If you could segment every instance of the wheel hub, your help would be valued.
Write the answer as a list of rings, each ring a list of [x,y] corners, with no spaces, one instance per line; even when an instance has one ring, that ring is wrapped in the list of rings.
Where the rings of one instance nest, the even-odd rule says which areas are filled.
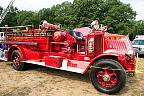
[[[105,82],[111,81],[110,80],[110,76],[109,75],[105,75],[102,77]]]
[[[16,66],[19,66],[19,57],[14,57],[14,60],[13,61]]]

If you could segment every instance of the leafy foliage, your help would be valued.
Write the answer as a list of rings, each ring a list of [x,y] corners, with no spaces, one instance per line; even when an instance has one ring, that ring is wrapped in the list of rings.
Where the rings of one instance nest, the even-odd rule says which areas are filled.
[[[16,15],[18,11],[18,9],[17,8],[12,6],[9,11],[7,15],[3,21],[2,23],[3,27],[5,25],[13,26],[17,25],[16,19],[17,21]],[[0,9],[2,9],[1,12],[2,13],[3,8]]]
[[[16,8],[12,7],[10,11],[2,23],[3,27],[5,25],[13,26],[18,25],[26,25],[33,24],[38,27],[39,24],[41,20],[47,20],[48,22],[57,24],[57,23],[62,25],[63,28],[73,28],[77,27],[90,26],[90,24],[93,20],[97,19],[99,20],[101,24],[106,25],[109,27],[109,32],[111,32],[121,34],[125,34],[125,35],[129,34],[131,38],[134,38],[136,34],[144,34],[144,21],[133,21],[135,20],[136,12],[132,10],[132,9],[129,4],[125,4],[121,2],[119,1],[121,0],[74,0],[73,3],[66,1],[61,4],[54,5],[53,7],[49,8],[44,8],[37,12],[29,11],[25,11],[23,10],[21,11]],[[0,9],[0,13],[1,13],[3,9],[1,6]]]

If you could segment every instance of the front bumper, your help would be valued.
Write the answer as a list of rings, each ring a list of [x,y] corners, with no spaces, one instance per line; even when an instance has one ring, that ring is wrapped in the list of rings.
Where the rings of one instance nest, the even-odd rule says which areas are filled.
[[[132,56],[132,58],[127,57],[126,55],[123,55],[119,57],[118,60],[122,65],[125,69],[126,72],[131,73],[135,73],[136,67],[136,57],[134,56]]]

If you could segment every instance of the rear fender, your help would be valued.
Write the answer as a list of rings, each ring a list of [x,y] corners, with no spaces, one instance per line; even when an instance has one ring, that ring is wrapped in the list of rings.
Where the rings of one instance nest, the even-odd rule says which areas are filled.
[[[97,61],[101,59],[113,59],[118,61],[118,56],[120,55],[116,54],[112,53],[113,54],[103,54],[99,55],[93,59],[92,59],[90,63],[87,67],[83,73],[84,74],[89,70],[91,65],[92,65]]]
[[[26,56],[27,49],[26,49],[22,47],[17,45],[15,45],[11,46],[8,50],[8,55],[7,55],[8,57],[8,61],[10,61],[12,52],[15,50],[19,50],[19,51],[21,54],[23,60],[27,59],[27,54]]]

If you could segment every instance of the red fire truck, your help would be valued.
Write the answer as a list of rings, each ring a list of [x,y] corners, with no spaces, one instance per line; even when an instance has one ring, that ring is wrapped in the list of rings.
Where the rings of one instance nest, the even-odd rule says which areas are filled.
[[[135,59],[134,52],[128,37],[123,35],[113,34],[107,32],[103,30],[93,30],[86,28],[81,28],[67,31],[63,31],[58,29],[48,28],[34,29],[34,27],[30,27],[32,28],[28,28],[21,30],[16,29],[10,30],[5,30],[4,33],[5,38],[1,42],[1,46],[3,57],[0,57],[7,61],[13,61],[12,65],[14,69],[19,71],[24,70],[26,65],[31,64],[35,64],[44,66],[56,69],[84,74],[89,71],[89,77],[94,87],[98,90],[104,93],[110,94],[115,93],[121,90],[124,86],[126,82],[126,73],[135,73]],[[25,26],[28,27],[30,26]]]

